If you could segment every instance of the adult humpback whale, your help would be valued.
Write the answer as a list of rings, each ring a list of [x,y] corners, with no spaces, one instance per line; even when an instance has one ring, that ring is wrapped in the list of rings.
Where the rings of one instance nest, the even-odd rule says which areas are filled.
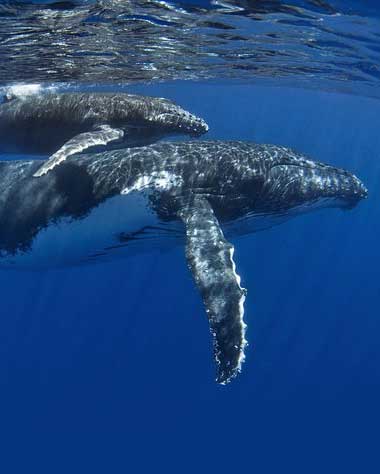
[[[233,258],[234,248],[227,238],[257,230],[298,214],[322,207],[353,208],[368,192],[358,178],[346,171],[309,160],[303,156],[283,147],[239,142],[197,142],[160,143],[145,147],[110,151],[99,154],[80,155],[70,159],[39,179],[32,178],[41,161],[0,162],[0,266],[17,268],[29,267],[34,268],[97,262],[165,245],[173,245],[185,241],[187,261],[204,302],[214,340],[214,353],[217,366],[217,382],[226,383],[240,371],[246,344],[243,316],[246,291],[241,286]]]
[[[114,148],[149,144],[166,135],[177,134],[188,134],[197,136],[209,131],[205,121],[191,114],[168,99],[120,93],[60,93],[46,92],[19,96],[11,93],[5,97],[5,102],[0,105],[0,150],[5,152],[54,153],[50,158],[34,175],[41,176],[71,155],[78,153],[90,147],[112,144]]]

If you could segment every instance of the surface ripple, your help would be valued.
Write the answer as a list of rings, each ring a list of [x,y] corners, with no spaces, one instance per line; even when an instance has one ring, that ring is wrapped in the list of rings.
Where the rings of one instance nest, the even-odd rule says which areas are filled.
[[[281,81],[293,86],[315,87],[326,90],[336,90],[378,97],[380,93],[378,83],[380,76],[380,28],[379,9],[371,8],[370,2],[355,0],[348,1],[304,0],[225,0],[182,2],[169,2],[158,0],[89,0],[55,1],[2,1],[0,8],[0,83],[27,82],[130,83],[152,81],[222,79],[245,81],[262,81],[271,84]]]

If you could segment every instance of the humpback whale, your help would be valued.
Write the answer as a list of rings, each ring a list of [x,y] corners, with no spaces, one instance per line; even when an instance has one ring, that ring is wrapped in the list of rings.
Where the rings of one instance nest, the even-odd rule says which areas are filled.
[[[209,130],[205,121],[191,114],[168,99],[120,93],[58,93],[50,92],[30,94],[18,96],[11,92],[5,96],[4,103],[0,105],[0,151],[37,154],[53,153],[49,160],[34,174],[40,177],[68,157],[91,147],[112,144],[113,148],[145,145],[154,142],[166,135],[178,134],[201,135]]]
[[[218,382],[225,385],[241,370],[246,344],[244,314],[246,291],[241,285],[234,259],[234,248],[229,239],[274,225],[294,216],[316,209],[331,207],[350,209],[367,196],[367,190],[357,177],[344,170],[314,161],[285,147],[244,142],[203,141],[187,142],[162,142],[143,147],[108,151],[97,154],[83,154],[70,158],[39,179],[32,178],[42,161],[24,161],[0,162],[0,268],[42,268],[95,263],[168,246],[184,244],[187,262],[204,303],[212,334]]]

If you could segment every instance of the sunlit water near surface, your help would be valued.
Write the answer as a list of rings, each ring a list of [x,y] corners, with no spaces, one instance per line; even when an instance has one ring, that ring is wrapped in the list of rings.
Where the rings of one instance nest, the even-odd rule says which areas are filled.
[[[6,83],[10,80],[32,81],[121,83],[154,80],[190,79],[194,80],[220,78],[250,81],[264,80],[266,84],[281,80],[292,86],[299,85],[328,90],[340,90],[379,97],[380,14],[375,2],[359,0],[289,0],[241,0],[180,2],[156,0],[113,0],[83,1],[0,2],[0,83]]]
[[[227,387],[215,385],[209,330],[202,303],[185,263],[183,247],[101,265],[44,272],[1,271],[0,364],[1,427],[15,452],[4,448],[3,459],[12,458],[0,472],[174,472],[326,472],[377,472],[380,381],[379,311],[380,295],[379,209],[380,155],[380,6],[370,1],[313,1],[135,2],[104,0],[100,1],[26,2],[2,2],[0,6],[0,79],[3,91],[48,88],[56,90],[119,90],[166,97],[204,118],[211,127],[206,139],[237,139],[288,146],[317,160],[348,169],[362,179],[369,191],[368,199],[351,211],[329,209],[297,218],[272,229],[234,240],[237,268],[248,291],[245,315],[250,343],[242,374]],[[1,159],[31,158],[24,155],[3,155]]]

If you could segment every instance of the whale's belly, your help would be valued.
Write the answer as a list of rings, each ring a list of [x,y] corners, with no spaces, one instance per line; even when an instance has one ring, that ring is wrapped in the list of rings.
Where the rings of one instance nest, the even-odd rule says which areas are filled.
[[[40,230],[27,249],[19,250],[14,253],[0,252],[0,266],[5,267],[38,269],[94,263],[130,256],[139,253],[165,249],[174,246],[183,239],[183,228],[180,222],[162,222],[149,205],[148,197],[142,193],[133,192],[127,195],[118,195],[107,200],[92,210],[88,215],[75,219],[66,217],[50,223],[47,227]]]

